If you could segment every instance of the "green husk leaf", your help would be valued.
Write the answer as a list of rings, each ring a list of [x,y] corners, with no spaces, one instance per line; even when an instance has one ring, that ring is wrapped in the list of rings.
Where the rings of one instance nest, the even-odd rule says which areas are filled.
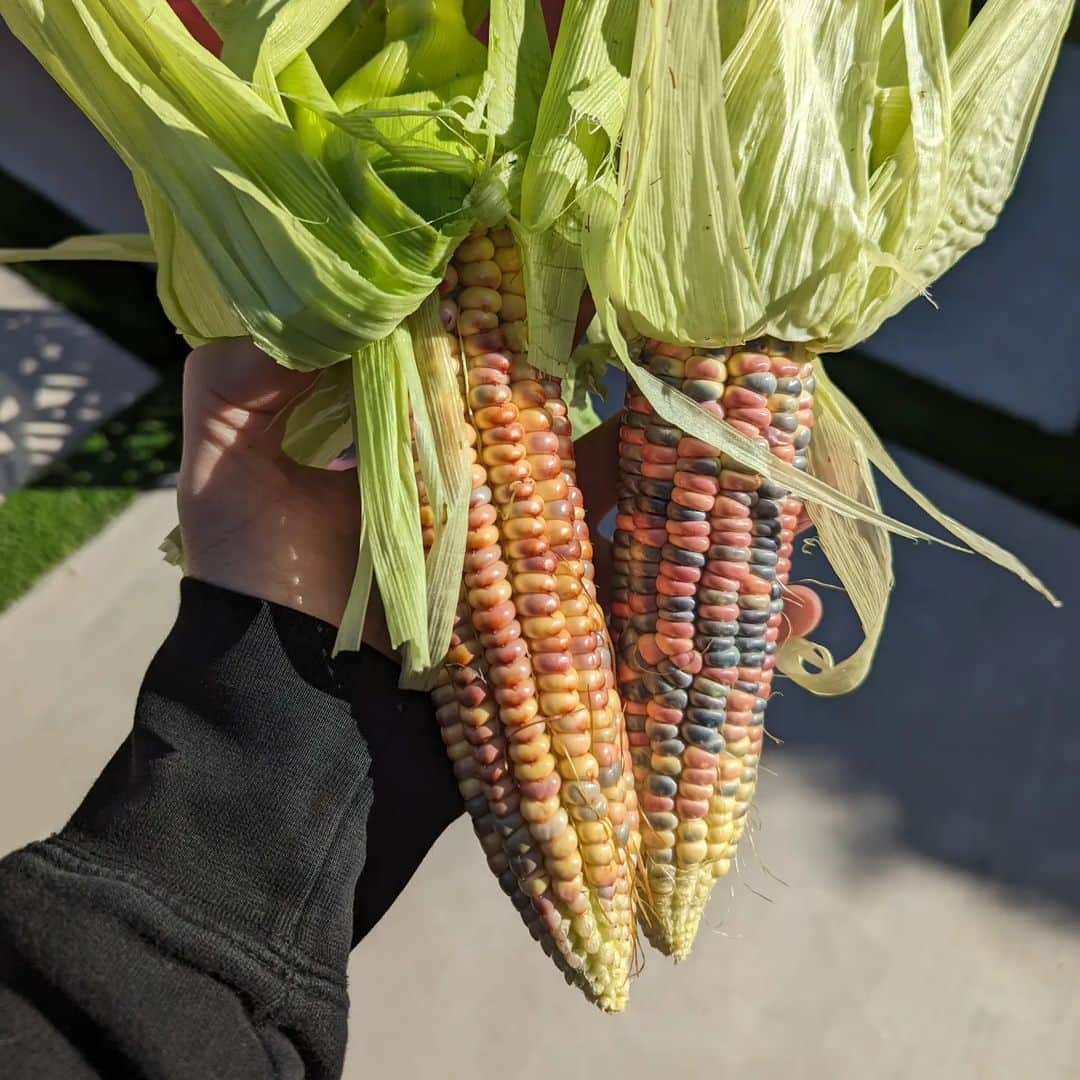
[[[877,80],[879,87],[884,88],[898,87],[906,84],[906,65],[902,3],[894,2],[885,15],[883,22]],[[935,0],[935,5],[940,15],[940,8]]]
[[[299,402],[289,410],[281,447],[293,460],[302,465],[325,469],[340,456],[352,443],[351,372],[347,361],[321,371],[312,387]]]
[[[870,169],[872,175],[891,157],[895,154],[902,139],[910,128],[911,96],[907,86],[888,86],[877,91],[871,133],[871,147]]]
[[[490,172],[466,138],[453,127],[460,119],[452,110],[443,108],[434,95],[428,93],[377,100],[346,115],[328,116],[335,130],[328,140],[325,155],[331,174],[352,206],[369,215],[373,225],[396,244],[424,259],[439,254],[431,245],[431,236],[460,236],[478,221],[473,202],[484,199]],[[386,204],[387,192],[413,215],[413,223],[407,226],[390,215],[380,216],[378,206]],[[451,250],[440,247],[440,277]],[[423,100],[432,102],[432,108],[401,107]],[[435,232],[427,222],[437,222],[441,231]]]
[[[539,234],[549,230],[566,211],[575,192],[588,185],[602,164],[609,158],[620,122],[619,110],[613,104],[614,87],[627,87],[634,39],[635,0],[567,0],[522,182],[520,222],[529,232]],[[601,106],[602,117],[586,110],[594,100]],[[603,90],[594,97],[593,88]]]
[[[873,112],[881,23],[874,5],[861,0],[762,0],[723,68],[731,158],[737,165],[734,177],[753,277],[740,267],[739,282],[754,281],[766,306],[767,331],[782,340],[801,341],[826,335],[868,257],[865,241],[868,204],[869,123]],[[742,294],[756,302],[726,309],[705,303],[686,321],[693,335],[663,339],[697,341],[718,337],[727,345],[753,335],[757,300],[744,284]],[[689,265],[694,276],[709,274],[699,255]],[[694,204],[698,211],[706,204],[700,196]],[[727,245],[734,252],[735,231]],[[725,278],[734,279],[734,270],[725,270]],[[705,95],[703,109],[715,90]]]
[[[529,356],[531,364],[551,374],[564,377],[571,371],[570,358],[575,345],[574,334],[585,284],[585,277],[578,245],[566,239],[555,229],[535,233],[515,226],[515,233],[522,259],[529,329]]]
[[[727,58],[734,50],[740,37],[745,31],[752,9],[757,5],[757,0],[728,0],[721,6],[721,43],[722,55]]]
[[[954,91],[953,124],[944,213],[917,269],[922,278],[932,281],[943,273],[992,228],[1018,177],[1073,7],[1071,0],[1032,0],[1024,5],[1001,0],[990,0],[961,42],[952,59],[952,80]]]
[[[28,249],[22,248],[0,249],[0,264],[11,264],[23,262],[98,260],[143,263],[153,263],[158,260],[149,234],[96,234],[70,238],[45,248]]]
[[[803,500],[813,500],[851,518],[877,524],[899,535],[914,539],[924,539],[955,546],[895,520],[776,458],[764,447],[743,435],[728,424],[713,417],[684,394],[661,381],[635,362],[621,328],[608,290],[607,257],[616,218],[615,195],[610,185],[594,187],[589,196],[589,225],[583,250],[586,268],[597,313],[608,339],[631,380],[654,409],[669,423],[729,454],[743,465],[783,485]]]
[[[590,380],[587,376],[583,377],[580,371],[573,369],[563,378],[562,386],[574,439],[578,440],[602,424],[602,420],[595,407],[589,389]]]
[[[516,149],[531,141],[551,61],[551,54],[542,7],[538,0],[502,0],[492,6],[489,39],[488,75],[491,87],[486,113],[487,126],[502,149]]]
[[[466,459],[467,441],[463,409],[460,364],[451,352],[448,337],[439,318],[439,299],[433,295],[408,321],[415,361],[407,370],[415,427],[417,457],[434,519],[435,538],[426,560],[426,601],[431,664],[426,669],[404,674],[402,685],[411,689],[430,689],[449,646],[461,588],[461,575],[465,551],[472,474]]]
[[[862,683],[869,671],[882,633],[890,594],[894,582],[891,545],[888,531],[880,526],[839,514],[827,507],[810,500],[806,508],[816,528],[820,546],[843,585],[863,628],[863,640],[851,656],[837,663],[827,649],[804,638],[788,638],[777,654],[778,669],[799,685],[816,694],[831,695],[849,692]],[[866,450],[837,410],[828,388],[822,389],[820,383],[816,396],[814,434],[810,447],[810,471],[820,479],[879,513],[881,508]]]
[[[601,131],[606,137],[608,147],[614,146],[621,133],[627,109],[629,84],[627,76],[619,69],[613,66],[600,67],[586,87],[569,92],[568,100],[573,116],[585,119],[589,125],[589,131]],[[590,156],[594,169],[599,159]],[[597,150],[604,148],[604,144],[598,141]]]
[[[364,514],[361,519],[357,566],[332,652],[333,657],[344,651],[359,651],[363,644],[363,637],[375,575],[374,553],[371,532]]]
[[[577,235],[577,220],[568,201],[578,186],[586,183],[611,151],[615,133],[599,127],[595,118],[579,111],[575,98],[612,79],[625,89],[630,57],[632,3],[628,0],[603,0],[593,3],[571,0],[565,6],[547,82],[535,121],[535,130],[521,179],[519,221],[512,222],[522,259],[528,311],[530,363],[561,378],[569,374],[577,319],[585,284]]]
[[[428,668],[432,662],[429,644],[423,546],[417,508],[419,504],[411,447],[409,397],[406,370],[415,360],[408,332],[403,327],[368,347],[352,361],[354,421],[354,434],[362,509],[361,564],[368,558],[364,547],[370,546],[370,558],[384,608],[391,646],[403,647],[402,670],[407,677]],[[339,646],[355,648],[357,625],[362,633],[362,619],[355,614],[339,636]],[[366,588],[366,573],[359,578],[361,592]]]
[[[919,282],[914,267],[941,216],[950,154],[952,119],[952,92],[945,39],[936,0],[903,0],[894,10],[898,18],[905,52],[904,75],[906,83],[885,92],[890,101],[879,100],[872,165],[877,166],[871,181],[870,233],[880,252],[888,257],[868,277],[861,304],[851,308],[846,320],[838,319],[832,329],[833,335],[843,333],[844,324],[861,326],[868,313],[894,296],[898,286],[902,289]]]
[[[382,49],[341,85],[334,97],[343,112],[348,112],[371,100],[415,92],[451,82],[469,73],[475,76],[477,87],[487,65],[487,51],[473,35],[466,23],[461,0],[429,0],[421,4],[399,3],[388,5],[387,40]]]
[[[886,449],[870,425],[855,406],[829,378],[823,363],[817,366],[818,393],[822,393],[833,415],[847,425],[856,441],[861,445],[872,464],[926,513],[969,548],[1012,573],[1041,594],[1057,608],[1062,603],[1032,571],[1012,554],[956,520],[941,510],[908,480]]]
[[[370,60],[384,45],[386,33],[386,0],[374,0],[367,7],[351,3],[346,6],[336,20],[313,42],[308,50],[325,85],[333,92],[354,72]]]
[[[223,294],[219,283],[190,234],[179,223],[165,199],[141,170],[135,169],[132,178],[143,207],[157,257],[157,294],[166,315],[193,348],[213,340],[239,338],[246,335],[246,327],[233,306]]]
[[[374,143],[390,157],[403,164],[421,172],[455,178],[470,185],[476,180],[479,171],[478,164],[469,160],[462,154],[450,152],[431,146],[422,145],[411,141],[399,142],[384,135],[372,119],[352,113],[347,116],[337,117],[332,121],[356,138]]]
[[[483,163],[480,156],[465,137],[454,130],[460,127],[461,119],[453,110],[442,106],[439,93],[426,91],[417,94],[375,101],[346,113],[325,112],[325,119],[354,138],[375,144],[385,155],[420,171],[454,177],[470,185],[475,183]]]
[[[654,376],[635,362],[626,365],[630,378],[656,411],[668,422],[731,455],[739,463],[784,486],[801,499],[814,502],[852,519],[877,525],[908,539],[927,540],[960,550],[964,549],[897,520],[810,475],[803,473],[772,455],[770,451],[704,411],[697,403]]]
[[[616,224],[610,248],[594,263],[624,331],[687,344],[732,345],[764,333],[827,353],[852,346],[921,292],[985,235],[1013,186],[1071,8],[1067,0],[1037,0],[1023,5],[991,0],[968,30],[966,0],[898,0],[884,8],[858,0],[766,0],[702,10],[659,0],[641,5],[629,102],[615,189]],[[565,206],[586,200],[605,180],[578,163],[558,174]],[[533,212],[524,198],[525,225],[552,221]]]
[[[515,167],[513,155],[507,154],[497,159],[492,166],[482,172],[464,201],[464,210],[477,225],[490,228],[506,223],[512,212],[513,193],[512,189]]]
[[[162,554],[165,562],[185,572],[185,561],[183,539],[181,528],[178,524],[162,541],[158,549]]]
[[[326,121],[350,136],[350,140],[333,139],[327,154],[331,172],[358,211],[367,204],[366,183],[358,188],[353,179],[359,169],[369,167],[424,220],[459,229],[461,219],[468,219],[468,196],[490,162],[488,136],[478,137],[469,125],[483,70],[474,66],[466,70],[453,69],[447,81],[437,81],[446,71],[431,71],[423,78],[413,75],[390,79],[376,78],[361,93],[354,81],[338,92],[334,108],[327,110],[315,105]],[[395,48],[413,48],[401,42],[390,42],[372,63],[383,63]]]
[[[955,264],[967,252],[982,242],[995,223],[1017,180],[1073,8],[1072,0],[1036,0],[1018,5],[1009,0],[989,0],[950,56],[951,120],[947,159],[941,182],[940,209],[923,241],[907,244],[909,273],[886,290],[876,289],[858,313],[857,321],[849,328],[837,329],[824,351],[838,351],[862,340]],[[920,208],[927,200],[910,198],[910,205]],[[896,216],[891,208],[885,216]]]
[[[971,22],[971,0],[940,0],[941,13],[948,51],[951,55],[961,41]]]
[[[332,97],[321,77],[311,56],[305,52],[296,57],[277,77],[277,86],[286,114],[297,133],[304,152],[314,159],[321,159],[327,138],[330,132],[324,113],[337,111]]]
[[[903,86],[907,82],[904,17],[901,3],[896,3],[885,15],[882,36],[881,60],[879,68],[878,83],[881,87]],[[971,21],[971,0],[934,0],[933,6],[941,24],[947,52],[952,53],[966,32]]]
[[[454,223],[452,235],[428,226],[386,186],[371,186],[365,205],[353,210],[319,164],[303,153],[293,130],[252,89],[195,43],[170,9],[156,0],[51,0],[45,9],[32,0],[0,0],[0,12],[136,171],[142,171],[198,249],[247,334],[282,363],[304,368],[327,366],[385,336],[434,289],[457,236],[470,227],[467,221]],[[399,221],[399,228],[388,232],[382,226],[387,219]]]
[[[488,15],[490,7],[489,0],[465,0],[464,7],[464,15],[466,23],[470,30],[474,32],[478,29]]]
[[[198,0],[198,7],[223,40],[222,60],[242,78],[252,78],[261,62],[265,63],[270,76],[276,76],[315,42],[352,0],[218,0]]]
[[[719,5],[708,5],[693,19],[675,14],[672,0],[640,5],[620,175],[619,216],[609,274],[616,303],[636,332],[669,341],[708,342],[721,328],[756,326],[763,316],[763,301],[755,278],[742,217],[724,100]],[[774,53],[770,69],[779,70]]]

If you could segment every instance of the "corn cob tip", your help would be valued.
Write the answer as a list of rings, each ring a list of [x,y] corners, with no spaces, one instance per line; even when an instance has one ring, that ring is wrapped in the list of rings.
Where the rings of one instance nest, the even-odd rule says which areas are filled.
[[[643,928],[645,935],[651,946],[663,955],[669,958],[677,965],[689,957],[699,928],[702,913],[700,911],[696,917],[691,919],[683,926],[677,928],[670,923],[655,926],[647,925]]]

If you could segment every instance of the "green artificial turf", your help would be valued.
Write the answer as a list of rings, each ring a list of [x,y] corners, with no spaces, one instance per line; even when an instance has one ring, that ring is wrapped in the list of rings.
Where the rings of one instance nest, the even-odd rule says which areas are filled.
[[[11,604],[42,575],[80,547],[142,491],[159,486],[166,477],[178,468],[180,445],[180,370],[174,367],[163,372],[160,385],[91,434],[74,454],[53,466],[32,484],[14,492],[0,505],[0,610]]]
[[[136,497],[138,489],[134,487],[99,487],[91,488],[33,487],[14,491],[0,507],[0,611],[8,606],[30,588],[39,577],[75,551]]]

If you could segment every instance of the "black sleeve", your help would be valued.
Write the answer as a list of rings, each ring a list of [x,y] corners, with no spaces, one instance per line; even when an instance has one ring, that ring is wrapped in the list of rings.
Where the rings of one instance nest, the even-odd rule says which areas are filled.
[[[440,831],[461,809],[425,695],[399,692],[396,667],[371,649],[330,660],[334,629],[290,610],[186,579],[177,623],[149,668],[137,704],[135,726],[63,832],[0,861],[0,1077],[155,1077],[332,1077],[341,1075],[347,1024],[346,965],[352,941],[383,913]],[[366,887],[365,854],[375,814],[385,821],[373,846],[378,875]],[[391,757],[406,738],[414,749],[413,769]],[[390,777],[396,768],[403,782],[379,786],[380,759]],[[372,811],[375,791],[386,809]]]

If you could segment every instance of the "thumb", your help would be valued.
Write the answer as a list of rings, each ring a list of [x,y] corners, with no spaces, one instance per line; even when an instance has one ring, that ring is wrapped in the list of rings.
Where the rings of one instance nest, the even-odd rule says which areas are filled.
[[[808,586],[793,585],[784,588],[784,618],[781,628],[781,641],[789,636],[802,637],[808,636],[819,624],[823,614],[823,606],[819,594]]]

